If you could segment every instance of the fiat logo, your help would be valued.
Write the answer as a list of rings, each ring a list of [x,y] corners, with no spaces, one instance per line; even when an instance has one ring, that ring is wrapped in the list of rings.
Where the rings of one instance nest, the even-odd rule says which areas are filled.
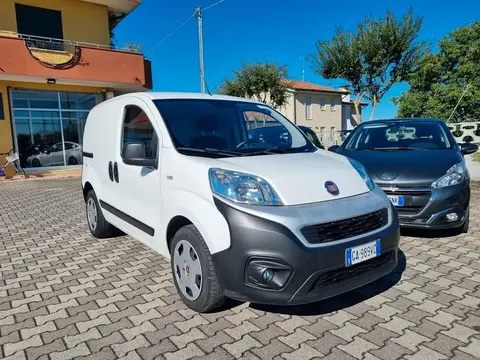
[[[337,185],[333,182],[331,181],[327,181],[324,186],[328,193],[332,194],[330,195],[335,195],[335,196],[339,194],[339,190]]]

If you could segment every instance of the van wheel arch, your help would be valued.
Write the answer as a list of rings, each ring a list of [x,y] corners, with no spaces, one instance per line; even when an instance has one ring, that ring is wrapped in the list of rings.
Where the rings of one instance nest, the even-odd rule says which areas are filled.
[[[93,190],[93,186],[87,181],[84,186],[83,189],[83,196],[85,201],[87,200],[87,196],[90,191]]]
[[[174,217],[170,220],[170,221],[167,227],[166,236],[167,244],[170,255],[172,251],[171,247],[173,239],[175,235],[182,227],[190,225],[194,225],[192,224],[194,223],[184,216],[179,215]]]

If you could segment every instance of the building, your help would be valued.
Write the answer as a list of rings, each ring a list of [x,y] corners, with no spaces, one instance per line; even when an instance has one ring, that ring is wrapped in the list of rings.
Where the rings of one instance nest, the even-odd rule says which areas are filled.
[[[321,141],[328,146],[332,144],[339,143],[342,139],[344,134],[353,129],[359,122],[356,115],[353,102],[347,89],[343,88],[336,89],[315,84],[303,81],[289,80],[289,86],[288,90],[289,94],[288,103],[279,110],[283,115],[296,124],[310,126],[319,136]],[[360,108],[360,115],[363,108],[369,104],[362,102]]]
[[[133,51],[112,49],[110,45],[111,30],[126,16],[140,4],[140,0],[0,0],[0,153],[5,153],[13,149],[18,153],[21,166],[27,171],[46,171],[62,169],[79,169],[82,162],[82,146],[83,130],[89,110],[98,103],[117,94],[135,91],[144,91],[152,88],[151,63],[141,54]]]

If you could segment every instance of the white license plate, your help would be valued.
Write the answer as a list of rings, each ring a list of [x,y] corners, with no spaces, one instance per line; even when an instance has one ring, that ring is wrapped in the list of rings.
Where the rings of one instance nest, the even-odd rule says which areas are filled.
[[[381,250],[380,239],[372,242],[366,243],[352,248],[346,249],[345,254],[345,265],[350,266],[379,256],[381,254]]]
[[[404,196],[400,195],[387,195],[387,196],[394,206],[403,207],[404,205]]]

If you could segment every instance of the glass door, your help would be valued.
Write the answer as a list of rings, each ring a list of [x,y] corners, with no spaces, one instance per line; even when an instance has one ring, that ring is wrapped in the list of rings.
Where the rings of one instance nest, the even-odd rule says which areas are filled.
[[[82,164],[82,155],[83,133],[85,122],[89,112],[97,103],[99,96],[95,94],[12,89],[11,94],[13,113],[13,120],[16,144],[21,166],[26,169],[33,168],[40,169],[54,167],[77,166]]]

